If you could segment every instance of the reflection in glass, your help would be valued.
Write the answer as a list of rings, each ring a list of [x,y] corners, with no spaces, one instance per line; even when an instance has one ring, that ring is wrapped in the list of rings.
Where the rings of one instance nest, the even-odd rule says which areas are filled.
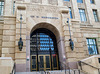
[[[87,39],[87,42],[89,54],[93,55],[94,54],[98,54],[96,43],[96,39]]]

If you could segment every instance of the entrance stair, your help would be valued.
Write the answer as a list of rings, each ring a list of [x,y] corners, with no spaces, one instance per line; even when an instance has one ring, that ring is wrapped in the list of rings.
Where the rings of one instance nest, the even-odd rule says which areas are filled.
[[[66,70],[62,70],[50,71],[45,71],[33,72],[17,72],[14,74],[88,74],[86,73],[81,72],[77,69],[73,69],[75,70],[68,70],[64,71]],[[69,71],[70,71],[70,72],[69,73]]]

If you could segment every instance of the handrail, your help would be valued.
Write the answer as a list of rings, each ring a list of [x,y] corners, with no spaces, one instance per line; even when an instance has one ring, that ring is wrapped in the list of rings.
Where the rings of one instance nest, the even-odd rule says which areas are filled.
[[[15,63],[14,63],[12,71],[10,74],[15,74]]]
[[[89,64],[82,61],[77,62],[80,63],[82,63],[92,67],[96,69],[100,69],[100,68],[98,68]]]
[[[98,68],[94,66],[82,61],[78,61],[78,63],[81,68],[82,71],[82,67],[81,63],[82,63],[89,66],[98,70],[98,74],[100,74],[100,68]]]
[[[63,62],[59,62],[62,63],[65,67],[65,74],[66,74],[66,69],[68,66],[69,72],[69,74],[71,74],[70,70],[73,70],[74,72],[74,74],[75,74],[75,72],[76,70],[71,68],[64,63]],[[79,74],[80,74],[80,70],[78,70]],[[60,66],[61,66],[61,65],[60,64]]]

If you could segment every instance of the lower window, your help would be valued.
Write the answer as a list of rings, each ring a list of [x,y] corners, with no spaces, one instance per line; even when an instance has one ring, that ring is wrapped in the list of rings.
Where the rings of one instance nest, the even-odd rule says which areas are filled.
[[[92,55],[98,54],[97,46],[96,43],[96,39],[87,38],[87,43],[89,54]]]

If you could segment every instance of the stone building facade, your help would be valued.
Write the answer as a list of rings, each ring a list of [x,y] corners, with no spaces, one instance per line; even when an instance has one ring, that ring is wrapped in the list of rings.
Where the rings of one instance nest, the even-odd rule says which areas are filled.
[[[31,47],[31,37],[30,37],[33,32],[38,29],[46,29],[53,33],[55,35],[56,43],[57,43],[56,46],[58,51],[58,55],[59,61],[60,62],[66,63],[69,67],[73,68],[77,68],[77,63],[78,61],[91,56],[94,55],[99,55],[100,51],[100,14],[100,1],[98,0],[94,0],[94,2],[91,2],[91,0],[82,0],[82,3],[81,0],[5,0],[1,0],[1,4],[0,5],[1,9],[0,16],[1,14],[0,21],[0,56],[3,57],[12,57],[16,64],[16,71],[20,72],[27,71],[32,71],[31,68],[32,65],[31,62],[32,61],[30,49]],[[18,43],[20,36],[20,14],[22,14],[22,33],[21,31],[23,43],[23,47],[22,51],[19,51],[18,44]],[[69,18],[70,32],[71,30],[72,39],[74,43],[74,50],[72,51],[69,44],[70,35],[69,32],[69,27],[67,22],[67,18]],[[70,11],[69,13],[69,9],[70,7]]]

